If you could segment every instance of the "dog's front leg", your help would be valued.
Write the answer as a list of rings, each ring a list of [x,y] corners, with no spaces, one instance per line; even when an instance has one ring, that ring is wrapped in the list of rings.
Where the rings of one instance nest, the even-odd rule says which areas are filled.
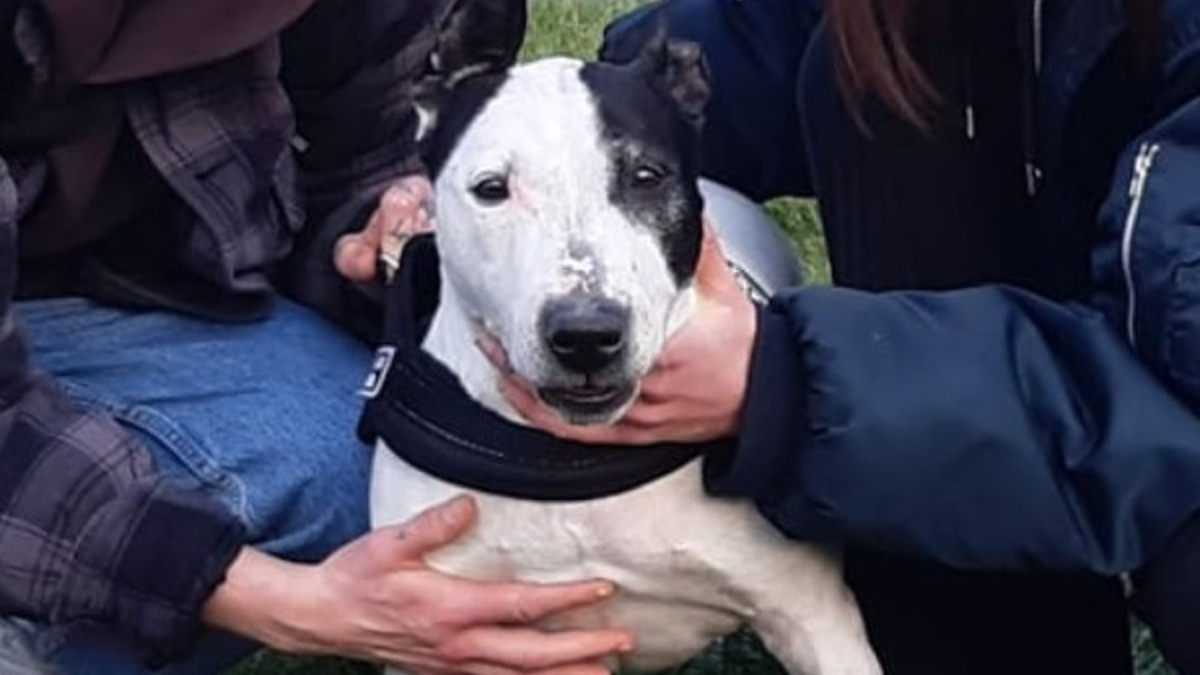
[[[750,591],[756,612],[748,623],[791,675],[881,675],[882,670],[869,644],[864,624],[853,594],[843,581],[841,562],[838,556],[828,549],[805,545],[798,549],[794,546],[770,563],[765,563],[759,579],[771,582]]]

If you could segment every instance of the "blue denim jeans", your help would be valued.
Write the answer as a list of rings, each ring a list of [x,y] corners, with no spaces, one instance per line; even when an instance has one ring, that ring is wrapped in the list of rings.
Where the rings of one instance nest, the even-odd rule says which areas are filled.
[[[81,405],[105,410],[146,442],[164,472],[187,487],[212,493],[243,518],[255,547],[292,560],[316,561],[366,530],[370,451],[354,436],[360,400],[355,391],[370,365],[369,348],[298,305],[282,301],[267,321],[251,324],[218,324],[160,312],[133,312],[104,307],[77,298],[17,303],[17,316],[30,342],[34,366],[53,374],[64,389]],[[153,672],[140,663],[132,646],[101,627],[35,630],[31,640],[35,650],[65,675],[202,675],[219,674],[256,648],[252,643],[213,631],[203,636],[190,658]]]

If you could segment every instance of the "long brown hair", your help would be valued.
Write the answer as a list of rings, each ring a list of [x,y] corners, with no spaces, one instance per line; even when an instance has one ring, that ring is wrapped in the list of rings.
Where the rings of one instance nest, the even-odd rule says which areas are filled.
[[[826,9],[833,40],[839,81],[843,94],[852,110],[857,111],[864,97],[874,96],[900,117],[923,129],[928,129],[933,114],[941,103],[941,97],[915,52],[914,47],[920,28],[930,25],[921,20],[924,11],[940,0],[827,0]],[[1126,0],[1128,47],[1138,71],[1151,75],[1157,73],[1161,64],[1161,16],[1164,0]],[[948,0],[952,2],[994,1],[990,0]]]

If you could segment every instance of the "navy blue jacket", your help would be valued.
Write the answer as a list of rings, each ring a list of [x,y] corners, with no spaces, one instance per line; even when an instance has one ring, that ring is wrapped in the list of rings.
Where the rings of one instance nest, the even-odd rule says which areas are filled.
[[[798,538],[859,542],[969,568],[1125,571],[1144,563],[1200,505],[1200,159],[1200,1],[1178,0],[1167,3],[1164,77],[1139,77],[1119,39],[1125,25],[1120,3],[1107,0],[1049,1],[1021,55],[1007,71],[991,51],[976,60],[962,90],[947,93],[948,109],[982,104],[958,140],[920,136],[867,101],[869,136],[856,130],[834,88],[827,38],[818,23],[802,57],[798,126],[804,167],[786,167],[820,199],[838,288],[804,287],[778,296],[762,314],[737,451],[708,463],[709,487],[714,493],[753,498],[777,527]],[[953,63],[945,71],[940,82],[956,82]]]

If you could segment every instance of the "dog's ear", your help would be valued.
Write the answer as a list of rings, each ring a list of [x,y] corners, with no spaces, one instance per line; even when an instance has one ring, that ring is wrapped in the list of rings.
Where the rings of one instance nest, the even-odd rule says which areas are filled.
[[[703,124],[704,111],[711,94],[708,70],[701,48],[697,43],[671,40],[660,40],[648,46],[648,51],[644,52],[642,66],[649,73],[658,78],[685,118],[698,128]]]
[[[431,77],[441,78],[443,87],[450,88],[465,78],[480,74],[503,72],[515,64],[524,39],[527,23],[526,0],[456,0],[439,28],[436,45],[430,59]]]
[[[422,118],[422,128],[417,136],[424,136],[431,126],[446,96],[461,83],[475,77],[503,73],[516,63],[525,37],[527,22],[526,0],[453,0],[453,4],[438,26],[434,45],[430,54],[426,70],[416,86],[415,103]]]
[[[699,44],[667,38],[667,21],[664,7],[660,2],[646,5],[606,28],[602,46],[598,55],[600,61],[616,64],[630,64],[672,98],[685,118],[699,128],[703,122],[703,112],[711,93],[709,73]]]

